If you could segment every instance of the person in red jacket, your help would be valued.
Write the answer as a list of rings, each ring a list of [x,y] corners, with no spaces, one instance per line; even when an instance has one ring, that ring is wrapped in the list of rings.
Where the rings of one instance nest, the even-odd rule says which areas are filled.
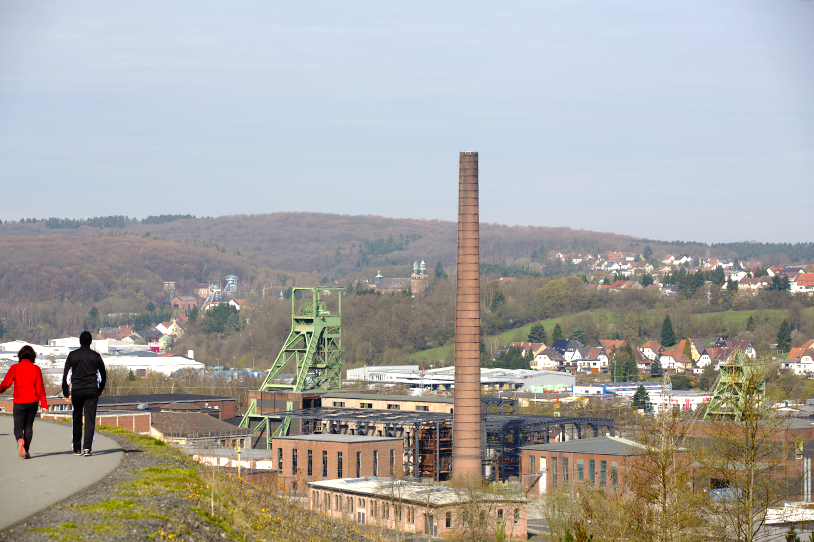
[[[13,401],[14,435],[17,440],[18,452],[25,459],[30,459],[29,449],[33,434],[33,423],[37,413],[39,403],[44,411],[48,408],[41,370],[34,362],[36,358],[36,353],[30,345],[24,345],[18,353],[19,362],[10,367],[0,387],[0,393],[5,391],[14,383]]]

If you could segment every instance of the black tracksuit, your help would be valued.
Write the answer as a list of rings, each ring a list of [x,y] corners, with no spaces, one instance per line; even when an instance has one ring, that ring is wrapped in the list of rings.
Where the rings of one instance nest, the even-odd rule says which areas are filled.
[[[81,346],[78,350],[74,350],[68,355],[64,370],[62,385],[64,397],[72,397],[73,415],[73,448],[74,452],[83,450],[82,443],[82,418],[84,413],[84,449],[91,450],[94,436],[97,402],[106,384],[106,372],[104,363],[100,355],[88,346]]]

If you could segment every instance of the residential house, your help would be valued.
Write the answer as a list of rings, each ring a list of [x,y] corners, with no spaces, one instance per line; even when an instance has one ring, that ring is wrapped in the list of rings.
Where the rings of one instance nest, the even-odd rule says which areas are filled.
[[[603,348],[599,347],[587,348],[588,347],[579,350],[584,351],[584,355],[579,359],[577,361],[577,368],[578,372],[595,373],[599,373],[608,368],[608,361],[609,359]]]
[[[771,277],[767,276],[760,277],[746,277],[739,280],[738,284],[740,289],[755,291],[769,288],[772,281]]]
[[[803,293],[810,295],[814,294],[814,273],[798,273],[791,282],[791,288],[790,290],[792,294]]]
[[[671,349],[665,349],[661,355],[662,368],[668,367],[673,368],[678,372],[691,372],[693,367],[693,360],[687,357],[684,351],[686,340],[682,339],[676,346]]]
[[[554,342],[552,348],[560,353],[564,357],[565,361],[569,361],[577,359],[580,359],[582,354],[579,349],[585,347],[580,341],[572,339],[562,339]]]
[[[643,288],[640,282],[636,281],[629,281],[618,280],[610,285],[610,290],[615,291],[638,290]]]
[[[524,357],[531,353],[532,355],[536,355],[537,352],[543,350],[547,348],[544,343],[518,342],[512,342],[509,346],[509,348],[520,348]]]
[[[651,361],[655,360],[661,353],[664,349],[661,344],[653,340],[649,340],[639,348],[640,352]]]
[[[560,352],[551,348],[546,348],[536,353],[530,364],[530,368],[536,370],[555,370],[564,365],[565,359]]]
[[[814,373],[814,348],[808,347],[792,348],[787,358],[781,365],[781,369],[792,370],[797,375],[801,375]]]
[[[597,347],[601,347],[604,351],[606,355],[610,355],[615,349],[620,349],[624,347],[626,343],[624,340],[598,340]]]

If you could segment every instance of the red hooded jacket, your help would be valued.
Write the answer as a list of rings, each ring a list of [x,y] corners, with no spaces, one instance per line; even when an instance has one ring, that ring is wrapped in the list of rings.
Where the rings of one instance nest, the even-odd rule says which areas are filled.
[[[0,393],[2,393],[14,384],[13,403],[30,403],[39,401],[43,410],[48,408],[42,375],[40,368],[31,361],[26,359],[22,359],[17,363],[11,366],[6,375],[0,387]]]

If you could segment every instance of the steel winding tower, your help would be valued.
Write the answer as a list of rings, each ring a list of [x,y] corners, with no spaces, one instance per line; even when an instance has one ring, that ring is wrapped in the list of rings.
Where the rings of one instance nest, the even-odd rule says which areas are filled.
[[[328,390],[339,389],[341,384],[342,351],[341,340],[341,287],[294,287],[291,294],[292,306],[292,325],[290,333],[262,385],[259,391],[303,392],[309,390]],[[281,421],[281,414],[261,414],[257,404],[257,399],[253,398],[240,424],[242,428],[249,427],[251,422],[259,422],[255,429],[265,429],[269,441],[273,436],[287,435],[290,419],[286,416],[272,436],[269,423]],[[319,295],[326,291],[336,291],[338,299],[337,313],[332,315]],[[276,381],[284,369],[292,363],[295,365],[295,373],[291,383],[277,383]],[[311,300],[303,303],[296,309],[297,291],[311,291]]]
[[[731,355],[728,362],[719,364],[720,375],[712,397],[704,415],[704,420],[723,419],[737,422],[741,421],[744,408],[748,399],[761,401],[765,393],[765,372],[761,362],[752,362],[742,350],[734,350]]]

